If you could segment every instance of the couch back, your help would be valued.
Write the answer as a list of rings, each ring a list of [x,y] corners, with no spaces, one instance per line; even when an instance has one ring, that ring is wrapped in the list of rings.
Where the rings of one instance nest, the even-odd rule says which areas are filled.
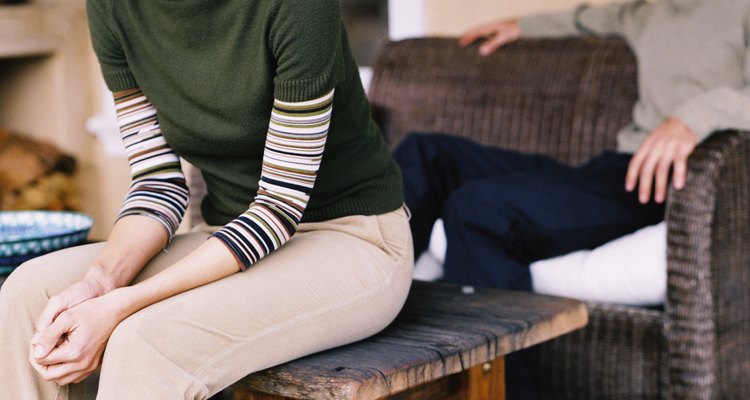
[[[635,60],[624,41],[617,39],[557,39],[523,40],[505,47],[488,57],[478,56],[476,45],[466,49],[459,48],[455,39],[421,38],[388,43],[377,60],[369,93],[375,117],[382,129],[389,145],[393,147],[408,133],[413,131],[450,133],[505,148],[548,155],[568,164],[577,165],[606,150],[616,148],[616,132],[631,120],[632,107],[637,97],[636,69]]]

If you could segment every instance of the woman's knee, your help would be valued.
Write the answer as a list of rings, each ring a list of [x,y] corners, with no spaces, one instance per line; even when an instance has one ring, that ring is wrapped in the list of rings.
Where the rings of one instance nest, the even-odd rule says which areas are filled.
[[[28,296],[47,296],[47,291],[45,287],[46,277],[42,270],[40,262],[38,258],[26,262],[22,264],[13,271],[5,281],[0,289],[0,300],[4,304],[9,301],[19,301],[22,303],[27,302]]]
[[[41,290],[50,297],[83,277],[101,248],[101,243],[70,248],[54,252],[34,258],[17,267],[10,275],[3,286],[17,286]]]
[[[38,270],[33,263],[27,262],[18,268],[9,276],[0,289],[0,312],[1,320],[13,324],[15,329],[25,326],[28,321],[35,321],[50,298],[43,282],[44,276],[38,273]]]
[[[187,343],[193,338],[175,336],[175,331],[168,332],[163,323],[156,315],[145,315],[140,311],[120,322],[111,335],[106,345],[100,373],[98,398],[114,399],[112,400],[139,398],[180,399],[207,399],[209,394],[209,389],[202,381],[193,376],[194,371],[184,364],[185,358],[194,358]]]

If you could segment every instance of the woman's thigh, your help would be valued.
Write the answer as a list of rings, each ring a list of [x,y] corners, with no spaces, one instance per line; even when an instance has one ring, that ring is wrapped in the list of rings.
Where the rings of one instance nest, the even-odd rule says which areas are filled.
[[[52,296],[57,294],[83,277],[91,265],[95,263],[104,246],[104,242],[68,248],[35,258],[17,268],[0,289],[0,334],[4,344],[0,349],[0,358],[14,368],[0,368],[0,380],[5,386],[0,392],[13,399],[68,398],[66,394],[70,388],[70,398],[81,398],[82,385],[74,385],[61,389],[52,382],[43,382],[27,361],[28,345],[36,327],[37,318]],[[198,246],[208,237],[204,232],[177,236],[165,251],[160,252],[148,265],[137,279],[153,274],[169,265]]]
[[[127,386],[129,395],[172,398],[175,390],[187,398],[200,398],[215,393],[249,373],[321,350],[355,341],[376,333],[390,323],[402,306],[410,285],[413,260],[407,218],[403,210],[377,216],[352,216],[319,223],[302,224],[296,236],[278,250],[245,271],[170,298],[143,309],[121,323],[112,335],[105,354],[99,393],[101,398],[113,398]],[[150,376],[158,376],[158,382],[146,383]]]

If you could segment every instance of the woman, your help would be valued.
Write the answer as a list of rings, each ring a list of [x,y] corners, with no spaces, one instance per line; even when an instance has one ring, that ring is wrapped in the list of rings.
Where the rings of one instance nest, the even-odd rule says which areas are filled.
[[[113,92],[134,181],[107,244],[87,245],[40,257],[18,268],[5,283],[0,300],[1,357],[7,367],[0,369],[0,386],[10,399],[77,398],[81,381],[101,366],[98,398],[207,398],[249,373],[317,351],[362,339],[382,329],[394,318],[404,301],[411,281],[412,245],[401,192],[401,178],[373,121],[341,23],[338,1],[256,0],[133,1],[89,0],[88,9],[92,40],[107,84]],[[188,194],[177,154],[202,169],[209,190],[201,208],[208,226],[201,231],[173,237],[187,205]]]

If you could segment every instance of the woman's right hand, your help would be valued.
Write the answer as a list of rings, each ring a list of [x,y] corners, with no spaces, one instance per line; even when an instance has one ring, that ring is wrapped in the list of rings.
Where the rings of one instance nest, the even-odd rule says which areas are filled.
[[[460,46],[465,47],[473,43],[478,40],[483,39],[484,41],[479,49],[479,53],[483,56],[487,56],[493,53],[500,47],[517,40],[521,37],[522,33],[520,26],[517,19],[509,19],[507,20],[501,20],[480,25],[469,30],[463,34],[459,41]]]
[[[114,289],[114,288],[103,269],[97,266],[93,266],[83,278],[49,299],[45,307],[37,319],[36,332],[32,342],[36,339],[36,335],[49,327],[61,313],[89,299],[101,296]]]

